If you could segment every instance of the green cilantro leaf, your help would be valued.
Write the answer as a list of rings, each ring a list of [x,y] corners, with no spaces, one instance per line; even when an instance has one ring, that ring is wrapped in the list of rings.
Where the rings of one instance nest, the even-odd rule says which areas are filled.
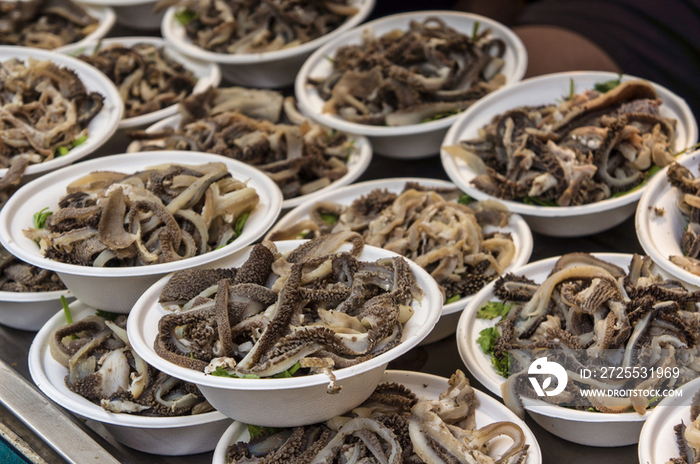
[[[64,146],[58,146],[56,150],[55,156],[59,156],[58,157],[67,155],[69,153],[70,149]]]
[[[507,356],[502,359],[504,360],[499,360],[496,356],[492,355],[491,360],[492,365],[499,375],[506,378],[509,376],[509,359]]]
[[[454,295],[445,301],[445,304],[448,304],[456,302],[460,300],[461,299],[461,295],[460,294],[456,294]]]
[[[220,366],[217,366],[215,370],[210,374],[212,375],[221,377],[232,378],[239,378],[235,374],[231,374]]]
[[[334,225],[338,220],[338,216],[332,214],[322,213],[321,214],[321,219],[330,226]]]
[[[54,213],[51,211],[47,211],[49,207],[46,207],[41,210],[33,215],[33,223],[35,229],[44,229],[46,226],[46,222],[49,216],[50,216]]]
[[[198,18],[200,14],[187,9],[185,9],[175,13],[175,19],[179,22],[184,26],[193,20]]]
[[[72,147],[76,147],[86,142],[88,138],[87,136],[82,136],[71,142]]]
[[[601,93],[605,93],[613,89],[618,86],[621,82],[622,74],[619,74],[617,79],[607,81],[594,84],[593,89]]]
[[[484,353],[489,354],[493,354],[493,348],[495,344],[496,340],[500,335],[499,330],[495,327],[490,327],[492,328],[487,328],[479,332],[479,336],[477,339],[477,343],[481,348]]]
[[[467,205],[476,201],[478,201],[475,199],[467,194],[463,194],[458,198],[457,202],[464,205]]]
[[[540,206],[555,207],[559,205],[554,201],[552,200],[544,200],[534,197],[526,196],[523,200],[524,203],[530,205]]]
[[[102,318],[107,320],[112,321],[116,320],[120,315],[120,314],[110,312],[101,310],[96,310],[95,315]]]
[[[503,317],[507,315],[510,310],[512,306],[502,302],[490,301],[487,303],[478,310],[476,317],[480,319],[493,319],[499,316]]]
[[[236,235],[236,237],[240,236],[249,216],[249,212],[245,212],[247,213],[244,213],[237,219],[234,227],[234,231]]]
[[[248,425],[248,431],[252,440],[261,436],[266,432],[271,435],[281,432],[281,429],[271,427],[267,427],[252,425]]]

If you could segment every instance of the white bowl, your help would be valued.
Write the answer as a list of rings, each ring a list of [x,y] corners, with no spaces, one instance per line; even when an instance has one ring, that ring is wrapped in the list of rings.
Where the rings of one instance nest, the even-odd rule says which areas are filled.
[[[106,76],[95,68],[75,58],[63,55],[56,52],[16,46],[0,46],[0,63],[12,58],[18,58],[26,63],[27,59],[48,60],[60,66],[64,66],[74,71],[82,81],[88,91],[96,91],[105,97],[103,109],[88,123],[88,138],[84,143],[71,149],[68,154],[37,164],[29,165],[25,171],[23,181],[33,179],[45,173],[70,164],[86,156],[96,150],[110,139],[116,130],[124,110],[124,106],[117,88]],[[7,169],[0,169],[0,178],[6,174]]]
[[[354,141],[353,147],[356,149],[350,156],[349,160],[346,164],[348,172],[341,178],[333,182],[328,186],[308,194],[289,199],[283,200],[282,205],[282,210],[287,210],[295,207],[305,202],[319,197],[330,191],[334,191],[341,187],[351,184],[365,172],[371,161],[372,157],[372,146],[367,138],[362,136],[354,136],[350,135],[349,139]],[[145,132],[153,132],[169,127],[178,128],[182,119],[182,115],[176,115],[153,124]],[[126,149],[126,153],[138,153],[138,141],[133,141]]]
[[[696,379],[678,388],[682,395],[666,397],[656,406],[644,425],[639,438],[638,455],[640,464],[666,464],[671,459],[680,457],[673,428],[683,421],[687,426],[691,424],[690,411],[692,398],[700,388],[700,379]]]
[[[541,450],[535,436],[526,424],[506,407],[488,395],[478,390],[474,389],[479,405],[475,413],[476,427],[480,428],[495,422],[508,421],[517,424],[522,430],[525,436],[525,443],[529,445],[528,455],[523,464],[538,464],[542,462]],[[440,394],[448,389],[448,379],[430,374],[397,370],[386,370],[379,383],[396,383],[406,386],[420,399],[437,400]],[[226,460],[226,454],[228,447],[240,441],[246,441],[250,439],[247,429],[247,425],[236,421],[225,431],[214,451],[212,464],[228,464]],[[491,454],[498,455],[507,449],[512,442],[506,438],[499,438],[490,442]]]
[[[286,427],[322,422],[357,406],[367,398],[377,385],[388,363],[417,345],[432,329],[439,317],[442,305],[442,295],[436,283],[429,274],[412,262],[408,261],[418,284],[425,293],[422,302],[413,301],[414,314],[404,326],[402,342],[396,347],[369,360],[350,367],[333,371],[342,390],[336,394],[327,394],[328,376],[320,374],[289,378],[259,379],[247,379],[225,378],[209,375],[168,362],[155,353],[153,346],[158,332],[158,321],[167,313],[158,302],[159,294],[172,276],[163,278],[146,291],[135,305],[128,322],[127,329],[132,346],[145,361],[160,370],[176,377],[196,384],[213,407],[228,416],[242,422],[273,427]],[[399,255],[378,248],[365,246],[359,258],[365,262]],[[220,267],[236,267],[242,265],[248,257],[252,246],[216,263]],[[301,240],[276,242],[277,248],[281,253],[289,252],[305,242]]]
[[[364,21],[371,12],[376,0],[352,0],[349,4],[359,9],[358,13],[346,20],[340,27],[325,35],[300,45],[280,50],[260,53],[234,54],[218,53],[207,50],[196,45],[188,38],[184,26],[175,18],[176,8],[172,7],[166,11],[161,24],[161,32],[163,37],[174,47],[183,53],[207,61],[219,63],[225,80],[243,86],[259,88],[275,88],[284,87],[292,84],[299,69],[312,52],[325,43],[335,38]]]
[[[700,277],[685,270],[670,261],[669,256],[684,256],[680,243],[687,222],[677,205],[677,189],[671,186],[667,179],[667,169],[663,169],[651,180],[638,204],[635,222],[638,238],[643,248],[656,264],[678,279],[700,287]],[[677,162],[699,177],[700,152],[695,152]],[[657,215],[654,208],[663,209],[663,215]]]
[[[14,194],[0,212],[0,241],[9,252],[25,262],[56,272],[69,290],[80,300],[91,306],[112,312],[127,313],[145,290],[168,273],[216,262],[262,237],[276,219],[281,209],[281,192],[274,182],[259,171],[243,163],[217,155],[196,152],[163,151],[135,154],[124,154],[100,158],[68,167],[25,185]],[[119,268],[99,268],[64,263],[45,258],[34,241],[24,236],[22,230],[32,226],[32,214],[48,206],[50,211],[56,211],[59,199],[66,194],[65,187],[72,181],[96,170],[107,170],[129,173],[162,163],[202,164],[210,162],[221,162],[226,164],[233,177],[244,181],[250,179],[248,186],[253,187],[259,196],[259,203],[251,213],[240,237],[229,245],[198,256],[169,263]]]
[[[0,324],[16,329],[30,331],[38,331],[61,307],[60,297],[63,296],[70,302],[74,299],[69,290],[60,290],[59,291],[39,292],[16,292],[0,291]]]
[[[195,415],[172,417],[148,417],[128,414],[112,413],[71,391],[66,386],[64,380],[69,370],[54,360],[50,353],[49,338],[53,331],[66,324],[65,316],[60,309],[41,329],[33,340],[28,356],[29,371],[34,382],[45,395],[64,408],[81,417],[100,422],[120,443],[143,452],[162,455],[186,455],[211,451],[216,446],[217,440],[230,423],[228,418],[216,411]],[[73,320],[77,321],[94,314],[96,310],[77,300],[70,305]]]
[[[619,78],[617,74],[605,72],[566,72],[531,78],[488,95],[462,113],[447,133],[442,146],[456,145],[462,140],[477,138],[479,129],[490,123],[493,117],[519,106],[534,106],[553,103],[569,93],[571,79],[575,85],[575,93],[593,88],[594,84]],[[629,218],[634,212],[636,204],[646,187],[642,187],[626,195],[586,205],[570,207],[548,207],[528,205],[521,202],[502,200],[510,210],[523,216],[533,231],[552,236],[575,237],[593,234],[612,228]],[[663,102],[661,116],[677,119],[678,123],[676,129],[676,152],[696,144],[698,137],[697,123],[690,109],[684,100],[664,87],[652,83]],[[493,197],[479,190],[470,183],[476,175],[462,160],[458,160],[442,149],[441,154],[443,167],[452,181],[472,197],[481,200]],[[622,81],[638,79],[632,76],[624,75]]]
[[[52,51],[62,52],[67,47],[71,47],[75,45],[84,45],[90,42],[99,40],[106,36],[114,25],[116,16],[113,9],[105,6],[89,5],[77,2],[87,11],[87,13],[91,16],[99,21],[99,26],[95,30],[80,41],[57,48]]]
[[[364,31],[371,30],[377,37],[396,29],[407,30],[411,21],[422,21],[427,18],[437,16],[449,26],[465,34],[471,34],[474,23],[478,20],[482,29],[490,28],[494,37],[498,37],[506,43],[505,64],[501,72],[506,78],[506,86],[518,81],[524,76],[527,65],[527,53],[520,39],[510,29],[499,23],[483,16],[458,12],[438,11],[422,11],[413,13],[403,13],[378,19],[351,30],[315,51],[304,64],[296,77],[295,92],[301,110],[314,120],[343,132],[364,135],[370,139],[376,152],[393,158],[408,159],[421,158],[438,153],[441,141],[447,130],[458,119],[456,115],[425,123],[393,127],[354,123],[340,117],[321,112],[325,103],[313,86],[308,84],[308,79],[329,76],[332,71],[332,65],[326,57],[333,57],[338,49],[349,44],[361,44]]]
[[[79,43],[61,48],[62,53],[73,56],[81,54],[92,54],[98,43],[103,48],[113,44],[120,44],[126,47],[131,47],[140,43],[146,43],[165,48],[166,55],[183,65],[187,69],[193,72],[197,81],[192,93],[200,93],[211,87],[217,87],[221,80],[220,69],[216,63],[207,63],[181,54],[166,43],[162,38],[152,37],[120,37],[85,43]],[[178,103],[153,112],[134,117],[122,119],[118,126],[119,130],[142,128],[161,120],[177,114],[178,110]]]
[[[538,400],[523,398],[523,405],[532,418],[541,426],[553,434],[566,440],[589,446],[610,447],[624,446],[637,443],[643,423],[652,412],[648,411],[642,416],[635,412],[621,413],[608,413],[581,411],[549,404]],[[483,352],[476,341],[481,330],[494,326],[497,320],[477,319],[476,312],[488,301],[499,300],[494,293],[494,283],[491,283],[475,295],[463,312],[458,324],[456,337],[460,356],[470,372],[483,386],[498,396],[502,397],[500,386],[506,379],[497,374],[491,364],[490,357]],[[554,257],[525,265],[513,272],[517,275],[523,275],[539,284],[545,280],[559,257]],[[626,269],[632,258],[631,254],[604,253],[594,253],[596,257]],[[667,274],[653,266],[652,271],[668,278]]]
[[[158,2],[157,0],[88,0],[86,3],[93,5],[100,5],[112,7],[116,14],[116,22],[121,25],[132,29],[149,30],[155,30],[159,29],[164,12],[157,13],[153,13],[153,9]]]
[[[266,236],[268,240],[273,233],[290,226],[309,217],[309,212],[316,202],[331,202],[349,206],[355,199],[377,188],[386,189],[399,195],[403,190],[406,182],[416,182],[422,185],[435,188],[454,188],[453,184],[443,180],[416,178],[391,178],[360,183],[322,194],[317,197],[305,202],[288,213],[279,220]],[[504,273],[509,272],[526,264],[529,260],[532,253],[533,245],[532,235],[525,221],[518,215],[512,215],[507,226],[503,228],[488,226],[484,229],[485,233],[503,231],[512,234],[516,249],[515,255],[510,265],[505,269]],[[455,333],[457,323],[461,312],[473,296],[467,296],[455,302],[443,305],[441,317],[431,333],[422,341],[421,345],[428,344],[442,339]]]

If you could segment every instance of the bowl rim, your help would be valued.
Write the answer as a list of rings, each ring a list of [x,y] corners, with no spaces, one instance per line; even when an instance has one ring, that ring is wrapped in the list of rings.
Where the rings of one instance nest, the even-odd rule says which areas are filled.
[[[378,188],[392,188],[408,182],[415,182],[437,188],[457,188],[454,184],[446,180],[412,177],[401,177],[367,181],[342,187],[333,191],[329,191],[317,197],[305,201],[280,218],[265,236],[265,240],[269,240],[270,235],[282,227],[286,227],[308,216],[308,212],[316,202],[327,201],[337,201],[339,196],[357,198],[371,190]],[[510,272],[526,264],[529,260],[533,250],[533,239],[531,230],[524,219],[520,215],[513,213],[510,218],[508,226],[513,228],[524,246],[516,251],[516,255],[513,261],[504,272]],[[456,313],[463,310],[475,294],[471,294],[451,303],[443,303],[442,316]]]
[[[200,266],[213,262],[232,254],[261,237],[274,222],[281,211],[282,199],[281,191],[271,179],[260,171],[242,162],[218,155],[199,152],[173,151],[152,152],[145,158],[142,153],[113,155],[84,162],[61,169],[34,180],[19,189],[8,201],[0,212],[0,241],[8,251],[23,261],[59,273],[86,277],[123,278],[131,278],[162,274]],[[10,212],[21,207],[24,197],[33,198],[41,193],[25,193],[42,185],[51,186],[56,183],[64,185],[77,178],[96,170],[104,170],[109,168],[113,161],[121,161],[120,166],[129,161],[135,166],[145,166],[169,163],[178,163],[188,165],[201,164],[211,162],[223,162],[236,179],[254,179],[264,187],[256,191],[260,198],[269,201],[266,211],[262,211],[257,223],[249,223],[240,238],[244,237],[246,229],[252,233],[241,242],[237,240],[218,250],[213,250],[204,254],[168,263],[118,268],[99,268],[63,263],[46,258],[37,252],[28,251],[14,240],[10,225],[18,220],[16,214],[13,218]],[[255,209],[261,208],[260,203]]]
[[[46,173],[68,165],[83,158],[98,149],[107,142],[116,131],[124,111],[124,106],[117,88],[109,78],[95,68],[80,60],[54,51],[50,51],[16,46],[0,46],[0,62],[17,57],[24,62],[29,58],[51,62],[66,67],[76,72],[82,82],[84,76],[96,81],[96,87],[88,90],[95,90],[105,94],[105,101],[104,106],[97,115],[105,113],[108,120],[99,126],[95,126],[94,118],[88,125],[88,138],[88,142],[73,148],[64,156],[56,157],[51,160],[29,165],[25,171],[24,175],[29,176]],[[7,173],[7,168],[0,170],[0,178]]]
[[[114,25],[116,20],[116,15],[114,11],[111,7],[105,5],[89,4],[81,3],[81,6],[92,16],[96,18],[100,23],[97,29],[82,39],[76,42],[64,45],[51,51],[53,51],[62,53],[64,48],[85,44],[92,41],[97,41],[106,36]]]
[[[74,54],[82,53],[82,49],[87,49],[101,44],[103,47],[112,44],[122,44],[127,47],[131,47],[139,43],[146,43],[164,47],[169,57],[181,64],[195,75],[197,82],[190,95],[203,92],[209,87],[217,88],[221,81],[221,72],[218,63],[205,62],[181,53],[160,37],[144,36],[126,36],[101,39],[97,40],[85,40],[81,42],[64,46],[59,52],[77,58]],[[119,123],[118,130],[129,129],[155,123],[178,113],[179,102],[156,111],[137,116],[122,119]],[[206,73],[198,76],[192,68],[194,66],[206,68]]]
[[[690,410],[690,403],[692,396],[687,396],[668,396],[661,401],[654,410],[654,412],[644,424],[640,433],[640,437],[638,447],[638,457],[640,464],[663,464],[662,462],[653,462],[651,445],[657,441],[658,437],[656,429],[667,416],[663,411],[669,411],[671,406],[680,407],[688,407]],[[700,390],[700,378],[697,378],[678,388],[689,389],[691,392]],[[673,447],[677,453],[677,448]]]
[[[507,420],[520,426],[526,437],[526,443],[530,445],[528,452],[528,458],[524,464],[542,464],[542,455],[538,440],[528,425],[514,413],[498,401],[486,393],[472,386],[480,405],[485,404],[497,410],[504,416],[502,420]],[[399,383],[408,379],[412,383],[428,385],[443,385],[448,386],[448,378],[432,374],[414,371],[388,369],[383,373],[380,383],[395,382]],[[221,437],[214,452],[212,464],[226,464],[224,457],[228,448],[232,444],[232,440],[238,432],[237,428],[245,424],[234,420]],[[422,397],[421,391],[412,390],[418,397]],[[534,451],[533,455],[529,454]]]
[[[324,192],[335,191],[340,188],[350,185],[361,176],[367,169],[373,157],[373,150],[372,145],[368,138],[361,135],[351,134],[347,134],[350,139],[354,140],[355,146],[360,148],[356,156],[351,156],[351,162],[345,163],[349,170],[344,176],[333,182],[328,186],[313,192],[288,199],[283,199],[282,204],[282,210],[288,210],[294,208],[305,202],[323,194]],[[176,114],[169,117],[159,120],[144,130],[148,132],[156,131],[168,127],[177,127],[182,119],[182,115]],[[129,151],[132,146],[139,141],[132,141],[126,148],[126,153],[142,153],[144,152]]]
[[[204,60],[230,65],[245,65],[279,61],[308,54],[326,42],[363,22],[373,10],[376,0],[356,0],[359,4],[359,11],[334,30],[320,37],[296,46],[270,52],[237,54],[219,53],[209,51],[194,44],[187,38],[178,37],[175,31],[182,28],[175,18],[176,7],[169,7],[162,18],[161,27],[161,35],[183,54],[197,56]]]
[[[505,88],[521,80],[526,72],[528,59],[527,52],[524,45],[520,39],[513,31],[497,21],[477,14],[453,11],[435,10],[396,14],[379,18],[356,27],[322,46],[309,56],[297,74],[294,85],[295,92],[302,112],[322,124],[344,132],[360,134],[368,136],[395,137],[422,134],[446,129],[452,125],[463,112],[434,121],[423,123],[391,127],[387,126],[376,126],[351,122],[346,120],[317,111],[310,102],[309,94],[307,90],[307,82],[309,75],[318,62],[333,54],[340,47],[346,45],[350,42],[357,43],[366,29],[402,21],[405,27],[410,21],[423,19],[430,17],[451,18],[478,22],[483,26],[491,28],[495,36],[501,37],[511,45],[517,61],[513,74],[513,79],[508,79],[501,89]]]
[[[662,254],[656,246],[655,238],[651,228],[652,214],[650,210],[656,203],[660,196],[674,188],[667,180],[668,167],[665,167],[650,181],[638,204],[635,219],[635,226],[638,239],[644,250],[652,259],[655,263],[667,272],[681,280],[700,287],[700,276],[693,274],[670,261],[669,257]],[[700,161],[700,150],[696,150],[676,162],[689,169],[694,169]]]
[[[470,346],[467,342],[475,328],[472,323],[475,319],[476,313],[486,299],[493,296],[494,282],[491,282],[475,295],[473,299],[463,312],[457,326],[456,337],[457,345],[460,357],[469,371],[479,383],[501,399],[503,397],[499,386],[507,380],[494,372],[487,372],[481,369],[476,357],[484,354],[476,346]],[[606,413],[582,411],[550,404],[543,401],[529,398],[522,398],[524,408],[529,412],[544,416],[557,418],[572,422],[591,422],[595,423],[610,422],[634,422],[645,421],[653,411],[648,409],[643,416],[635,412],[613,413]],[[528,272],[543,272],[551,269],[561,256],[556,256],[532,262],[511,272],[517,275],[528,275]],[[592,255],[600,259],[611,260],[615,264],[623,261],[628,264],[634,255],[627,253],[607,253],[593,252]]]
[[[28,366],[31,378],[39,389],[54,402],[73,413],[99,422],[121,426],[154,429],[163,429],[194,426],[227,419],[223,414],[215,410],[203,414],[169,417],[154,417],[133,415],[126,413],[111,413],[77,394],[72,394],[76,397],[68,395],[51,382],[46,372],[42,359],[48,349],[48,339],[51,333],[60,326],[65,325],[64,310],[60,310],[45,323],[35,336],[30,346],[28,354]],[[94,309],[75,299],[69,306],[73,313],[94,313]],[[58,363],[51,358],[53,362]]]
[[[528,216],[552,218],[579,216],[607,211],[619,208],[639,200],[649,183],[634,191],[622,196],[584,205],[563,207],[555,207],[530,205],[520,202],[499,199],[479,190],[463,178],[459,172],[462,165],[446,152],[442,147],[459,143],[460,135],[469,127],[465,121],[482,112],[487,112],[490,105],[504,98],[511,100],[518,100],[518,94],[524,94],[532,88],[546,87],[548,83],[581,77],[595,77],[599,79],[617,79],[620,74],[600,71],[572,71],[549,74],[526,79],[487,95],[460,114],[445,136],[440,152],[443,167],[452,181],[470,195],[478,200],[495,199],[506,204],[511,211]],[[685,127],[688,133],[689,146],[693,146],[698,141],[698,126],[693,114],[685,100],[660,84],[628,74],[622,74],[622,80],[643,80],[652,84],[659,93],[663,94],[681,109],[679,116],[686,119],[689,125]],[[676,160],[682,160],[687,154],[676,156]]]
[[[0,302],[27,303],[50,301],[54,300],[59,301],[61,296],[68,298],[75,298],[68,289],[64,290],[60,290],[43,292],[18,292],[0,291]]]
[[[159,280],[143,293],[132,309],[127,325],[127,330],[132,346],[145,361],[160,370],[181,379],[204,387],[234,392],[238,390],[263,391],[304,388],[328,384],[330,378],[322,373],[298,377],[282,378],[243,379],[218,377],[180,366],[165,360],[155,353],[150,338],[146,340],[143,319],[160,304],[149,305],[151,301],[157,301],[157,296],[173,275],[172,273]],[[346,368],[332,370],[338,381],[385,366],[389,362],[413,348],[428,335],[440,317],[442,302],[441,293],[436,283],[429,274],[410,260],[406,260],[418,281],[423,281],[425,285],[421,287],[424,293],[423,299],[419,306],[425,304],[426,321],[412,334],[403,333],[405,338],[397,346],[371,359]],[[249,246],[227,257],[227,263],[220,263],[220,267],[231,267],[233,262],[241,261],[248,255],[253,246]],[[390,257],[401,257],[397,253],[365,245],[362,253],[358,259],[375,259],[361,257],[368,250],[375,256]],[[280,253],[293,250],[308,240],[274,241]]]

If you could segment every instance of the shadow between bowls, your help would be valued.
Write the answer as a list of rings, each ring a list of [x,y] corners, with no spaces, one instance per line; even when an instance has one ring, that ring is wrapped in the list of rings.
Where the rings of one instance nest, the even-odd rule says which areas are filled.
[[[64,379],[69,370],[58,363],[51,355],[48,341],[52,332],[66,323],[64,313],[60,309],[38,332],[30,348],[28,358],[29,369],[32,379],[39,389],[53,401],[79,417],[93,420],[102,424],[116,440],[128,447],[147,453],[171,456],[195,454],[210,451],[215,448],[218,439],[232,421],[217,411],[196,415],[169,417],[151,417],[109,412],[70,390],[65,385]],[[75,300],[70,306],[73,319],[77,321],[95,313],[95,309]]]
[[[117,313],[128,313],[141,294],[159,279],[173,271],[192,268],[216,262],[262,237],[276,219],[281,209],[282,195],[279,189],[271,179],[260,171],[241,162],[217,155],[196,152],[160,151],[144,153],[116,155],[100,158],[64,168],[29,183],[18,190],[0,211],[0,241],[8,251],[27,263],[56,272],[66,286],[76,298],[93,307]],[[228,246],[200,255],[174,262],[121,268],[100,268],[63,263],[45,258],[34,241],[24,236],[22,229],[32,227],[32,215],[48,206],[50,211],[56,211],[59,201],[66,193],[65,186],[72,181],[97,170],[103,170],[131,173],[157,164],[176,163],[185,165],[202,164],[211,162],[224,163],[234,178],[248,182],[248,186],[253,187],[259,197],[259,203],[251,213],[241,235]]]
[[[479,129],[490,123],[493,117],[520,106],[534,106],[552,103],[569,91],[572,81],[577,92],[593,87],[596,83],[617,79],[618,74],[603,72],[566,72],[530,78],[488,95],[463,112],[447,133],[441,146],[457,145],[459,141],[477,138]],[[512,211],[522,215],[534,231],[545,235],[563,237],[577,237],[595,234],[619,225],[634,213],[638,200],[648,185],[617,198],[610,198],[596,203],[571,207],[550,207],[530,205],[521,202],[501,200]],[[697,123],[687,103],[677,95],[660,85],[652,83],[663,102],[661,116],[674,118],[678,121],[676,145],[675,150],[679,151],[695,144],[698,138]],[[450,179],[465,192],[479,200],[494,198],[470,184],[476,174],[464,161],[456,159],[445,151],[441,150],[442,164]],[[621,79],[625,81],[639,78],[626,75]]]
[[[588,446],[607,447],[625,446],[637,443],[644,421],[652,414],[649,410],[642,416],[635,412],[619,413],[607,413],[583,411],[558,406],[534,399],[524,398],[523,405],[530,416],[543,428],[553,434],[566,440]],[[490,358],[483,353],[476,342],[480,331],[488,327],[493,327],[497,320],[476,319],[476,312],[488,301],[499,300],[494,293],[494,283],[491,283],[474,296],[471,302],[463,312],[458,325],[456,335],[459,354],[470,373],[487,389],[502,398],[501,385],[506,380],[496,373],[491,364]],[[523,275],[539,284],[544,281],[559,257],[555,257],[528,264],[512,272],[517,275]],[[594,256],[626,269],[633,255],[613,253],[595,253]],[[668,278],[666,273],[657,267],[651,269]]]
[[[402,341],[399,345],[378,356],[350,367],[333,371],[339,385],[344,388],[337,394],[327,394],[328,376],[319,374],[288,378],[256,379],[225,378],[206,374],[168,362],[155,353],[153,344],[158,332],[158,321],[167,313],[157,301],[161,292],[173,274],[160,280],[141,296],[130,315],[127,326],[130,341],[138,354],[148,363],[160,370],[183,380],[196,384],[210,403],[219,411],[231,418],[245,423],[271,427],[288,427],[322,422],[357,406],[363,402],[377,386],[388,363],[417,345],[430,332],[440,316],[442,305],[442,295],[437,285],[430,275],[411,261],[407,261],[413,272],[418,285],[426,292],[421,302],[413,301],[414,314],[404,326]],[[396,256],[400,255],[375,247],[365,246],[359,259],[364,261]],[[237,267],[243,264],[249,255],[251,246],[217,263],[218,267]],[[305,242],[301,240],[275,242],[279,253],[287,253]],[[341,251],[350,249],[347,244]]]
[[[325,192],[301,204],[282,217],[266,235],[265,239],[269,241],[274,233],[291,226],[302,220],[309,218],[309,212],[317,202],[328,202],[349,205],[356,199],[376,189],[385,189],[398,194],[402,192],[407,182],[415,182],[424,186],[435,188],[455,188],[454,184],[443,180],[420,178],[391,178],[358,183],[341,188],[331,192]],[[525,265],[530,259],[533,248],[533,241],[532,234],[528,226],[521,216],[513,214],[505,228],[487,226],[484,230],[487,234],[500,230],[512,234],[516,249],[516,253],[510,265],[505,269],[504,273],[510,272],[514,269]],[[468,296],[454,302],[444,304],[441,317],[429,335],[420,342],[421,346],[441,340],[455,333],[460,314],[472,297]]]

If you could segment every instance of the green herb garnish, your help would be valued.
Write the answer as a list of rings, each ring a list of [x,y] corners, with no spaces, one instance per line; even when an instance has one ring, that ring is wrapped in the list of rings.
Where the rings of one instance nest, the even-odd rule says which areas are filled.
[[[338,216],[332,214],[322,213],[320,215],[322,220],[330,226],[334,225],[338,220]]]
[[[175,13],[175,19],[179,22],[184,26],[193,20],[198,18],[200,14],[187,9],[185,9]]]
[[[540,206],[555,207],[559,205],[554,201],[552,200],[544,200],[534,197],[526,196],[523,200],[524,203],[530,205]]]
[[[484,353],[489,354],[493,354],[493,348],[497,338],[501,335],[496,327],[490,327],[492,328],[487,328],[479,332],[479,336],[477,339],[477,343],[481,348]]]
[[[101,310],[96,310],[95,315],[102,318],[107,320],[112,321],[116,320],[120,315],[120,314],[110,312]]]
[[[448,304],[456,302],[460,300],[461,299],[461,295],[460,294],[456,294],[454,295],[445,301],[445,304]]]
[[[64,146],[60,146],[56,148],[55,155],[56,156],[58,157],[67,155],[69,153],[70,149]]]
[[[72,324],[73,320],[72,321],[72,316],[68,303],[66,299],[62,294],[60,297],[60,299],[67,324]]]
[[[190,359],[194,359],[194,353],[192,352],[191,351],[189,355]]]
[[[76,147],[86,142],[88,138],[87,136],[82,136],[77,139],[71,142],[71,146],[74,147]]]
[[[80,55],[85,51],[85,47],[83,47],[69,54],[69,55],[73,57],[76,57]]]
[[[619,74],[617,79],[607,81],[594,84],[593,89],[601,93],[605,93],[613,89],[618,86],[621,82],[622,74]]]
[[[328,133],[326,142],[329,143],[330,143],[335,136],[336,136],[337,132],[335,129],[331,129]]]
[[[507,315],[512,307],[513,306],[502,302],[490,301],[487,303],[478,310],[476,317],[480,319],[493,319],[499,316],[503,317]]]
[[[230,378],[239,378],[235,374],[231,374],[220,366],[217,366],[215,370],[211,373],[211,375],[216,376]]]
[[[463,194],[458,198],[457,202],[464,205],[467,205],[476,201],[478,201],[475,199],[467,194]]]
[[[234,231],[236,235],[236,237],[240,236],[249,216],[249,212],[245,212],[247,213],[244,213],[237,219],[234,227]]]
[[[257,426],[253,425],[248,425],[248,431],[252,440],[261,436],[265,433],[272,435],[278,433],[281,429],[270,427]]]
[[[700,142],[692,146],[681,150],[674,154],[674,156],[678,156],[694,150],[700,148]]]
[[[215,370],[211,374],[211,375],[229,378],[255,379],[260,379],[260,376],[253,374],[246,374],[242,376],[238,376],[237,374],[232,374],[227,371],[220,366],[217,366]]]
[[[421,123],[425,123],[435,121],[449,117],[458,114],[458,111],[450,111],[448,112],[438,113],[432,116],[425,118],[421,121]]]
[[[499,360],[496,356],[492,355],[491,360],[492,365],[499,375],[506,378],[509,376],[509,359],[507,356],[502,359],[504,360]]]
[[[334,58],[331,57],[327,55],[324,55],[324,58],[327,60],[332,64],[336,63],[335,62]]]
[[[476,42],[477,38],[478,38],[478,33],[480,26],[480,21],[475,21],[473,25],[472,32],[472,42]]]
[[[46,222],[49,216],[50,216],[54,213],[51,211],[47,211],[49,207],[46,207],[41,210],[33,215],[33,223],[35,229],[44,229],[46,226]]]
[[[299,362],[297,362],[290,368],[280,373],[276,374],[271,377],[275,378],[288,378],[292,377],[295,372],[301,367]]]

